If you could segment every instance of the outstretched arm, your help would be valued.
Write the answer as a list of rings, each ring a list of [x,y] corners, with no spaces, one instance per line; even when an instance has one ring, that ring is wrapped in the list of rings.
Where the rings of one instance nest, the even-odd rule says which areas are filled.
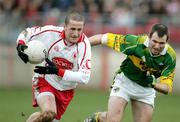
[[[93,46],[101,44],[101,39],[103,35],[104,34],[99,34],[89,37],[90,44]]]

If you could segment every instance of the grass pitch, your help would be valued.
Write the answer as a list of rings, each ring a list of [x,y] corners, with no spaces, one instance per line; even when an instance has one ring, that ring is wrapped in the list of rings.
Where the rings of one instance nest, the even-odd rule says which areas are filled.
[[[34,109],[31,105],[31,90],[29,89],[16,89],[18,88],[14,89],[13,88],[9,89],[2,89],[1,87],[0,92],[0,122],[25,122],[26,118],[33,112],[37,110],[38,110],[38,108]],[[91,114],[96,111],[102,111],[106,110],[107,106],[108,96],[109,98],[109,92],[105,91],[97,91],[76,90],[76,93],[74,98],[67,110],[62,118],[61,122],[83,122],[84,119]],[[156,100],[153,122],[179,122],[180,120],[180,95],[175,94],[169,95],[162,95],[158,94]],[[131,110],[130,106],[128,106],[125,112],[124,118],[123,122],[132,122],[132,117]]]

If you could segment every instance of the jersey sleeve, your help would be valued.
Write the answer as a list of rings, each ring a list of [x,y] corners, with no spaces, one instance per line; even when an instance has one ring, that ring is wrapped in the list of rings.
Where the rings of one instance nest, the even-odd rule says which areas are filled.
[[[108,34],[104,34],[101,40],[102,43],[115,50],[116,51],[121,52],[127,55],[129,55],[133,53],[136,48],[138,41],[138,36],[132,35],[124,35],[120,34],[106,33]]]
[[[171,91],[172,91],[174,77],[175,75],[176,60],[176,56],[175,53],[171,47],[170,51],[168,51],[168,57],[166,59],[167,66],[162,72],[160,79],[160,83],[164,83],[168,85]]]
[[[87,84],[90,78],[91,70],[91,49],[89,41],[87,38],[86,36],[83,42],[78,43],[78,67],[79,67],[78,71],[66,70],[65,71],[63,78],[63,80],[67,81],[80,83],[83,84]]]
[[[21,43],[24,44],[28,43],[32,38],[34,36],[40,33],[44,32],[48,30],[53,30],[57,31],[55,30],[60,30],[60,31],[64,29],[56,26],[48,25],[47,26],[39,27],[40,26],[26,28],[26,29],[21,32],[18,36],[17,40],[17,44]]]
[[[17,44],[25,44],[29,41],[32,34],[32,30],[35,28],[27,28],[21,32],[18,36],[17,40]]]

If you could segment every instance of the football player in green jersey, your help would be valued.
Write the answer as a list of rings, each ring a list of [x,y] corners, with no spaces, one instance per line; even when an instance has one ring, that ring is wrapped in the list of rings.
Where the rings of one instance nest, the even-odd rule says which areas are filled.
[[[126,59],[122,63],[115,77],[113,82],[108,104],[108,112],[98,112],[87,118],[84,122],[121,122],[123,115],[125,109],[129,101],[131,101],[133,116],[133,122],[151,122],[153,113],[154,102],[155,96],[155,91],[157,91],[166,94],[171,93],[172,89],[174,74],[176,63],[176,56],[175,52],[172,47],[168,44],[169,34],[167,26],[160,24],[154,24],[149,34],[150,35],[126,35],[109,33],[103,34],[98,34],[94,36],[90,37],[91,45],[105,44],[107,46],[115,50],[116,51],[121,52],[127,55]],[[157,82],[156,78],[159,78],[159,82]]]

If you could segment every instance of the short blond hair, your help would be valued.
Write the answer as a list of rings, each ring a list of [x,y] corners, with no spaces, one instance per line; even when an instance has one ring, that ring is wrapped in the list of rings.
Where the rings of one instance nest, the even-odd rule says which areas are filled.
[[[78,12],[73,11],[71,12],[66,16],[65,21],[66,26],[68,24],[70,20],[80,21],[84,22],[85,20],[84,16]]]

